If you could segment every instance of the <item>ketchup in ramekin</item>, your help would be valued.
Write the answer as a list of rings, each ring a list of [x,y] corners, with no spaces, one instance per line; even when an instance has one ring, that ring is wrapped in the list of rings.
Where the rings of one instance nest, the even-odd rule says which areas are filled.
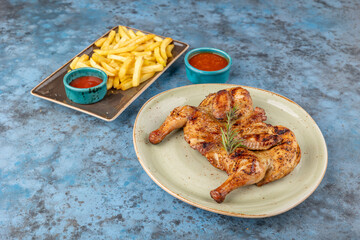
[[[229,54],[219,49],[213,48],[204,47],[202,48],[198,48],[191,50],[186,54],[184,59],[186,71],[186,75],[191,82],[195,84],[208,83],[224,83],[228,80],[230,73],[230,68],[232,64],[232,60]]]
[[[108,78],[106,73],[100,69],[88,67],[78,68],[70,71],[64,76],[63,81],[65,89],[65,93],[70,101],[80,104],[90,104],[95,103],[103,99],[107,92],[107,88],[106,84]]]
[[[200,70],[207,71],[216,71],[220,70],[224,68],[228,65],[228,60],[223,57],[217,54],[206,52],[202,52],[204,53],[200,53],[193,56],[189,59],[189,64],[196,68]]]
[[[84,76],[75,79],[71,81],[69,85],[73,87],[80,88],[89,88],[94,87],[102,83],[103,81],[103,80],[97,77],[93,76]]]

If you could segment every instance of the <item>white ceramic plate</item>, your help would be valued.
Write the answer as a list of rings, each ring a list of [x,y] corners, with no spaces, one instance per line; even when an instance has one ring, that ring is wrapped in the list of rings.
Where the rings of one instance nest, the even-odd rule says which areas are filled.
[[[160,144],[156,145],[149,143],[148,138],[150,132],[158,128],[172,110],[176,107],[182,105],[190,105],[197,106],[208,94],[236,85],[220,84],[201,84],[176,88],[159,94],[147,101],[139,112],[134,125],[133,140],[136,153],[143,168],[153,181],[166,191],[175,197],[192,205],[206,210],[226,215],[249,218],[257,218],[273,216],[289,210],[299,204],[312,194],[320,183],[325,173],[327,165],[327,150],[325,141],[319,128],[309,114],[298,105],[287,98],[271,92],[250,87],[243,87],[250,92],[254,105],[264,109],[268,117],[267,123],[274,125],[283,125],[291,129],[295,134],[299,143],[302,153],[301,161],[294,171],[284,178],[260,187],[253,185],[236,189],[228,195],[223,203],[218,204],[210,196],[209,192],[222,184],[228,178],[226,173],[213,167],[202,155],[188,145],[183,138],[183,131],[179,130],[166,137]]]

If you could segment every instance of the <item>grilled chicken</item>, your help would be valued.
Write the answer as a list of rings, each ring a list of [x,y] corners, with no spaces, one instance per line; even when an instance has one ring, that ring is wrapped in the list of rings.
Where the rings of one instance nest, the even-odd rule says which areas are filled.
[[[217,188],[210,192],[211,197],[218,203],[223,202],[227,194],[237,188],[248,185],[254,184],[260,186],[284,177],[292,171],[300,161],[301,153],[297,142],[294,133],[284,126],[274,126],[264,123],[266,119],[266,115],[264,110],[258,107],[253,108],[252,100],[248,91],[240,87],[236,87],[223,90],[209,95],[202,101],[198,107],[188,106],[181,106],[174,109],[158,129],[150,133],[149,137],[149,141],[154,144],[160,143],[169,133],[178,128],[183,128],[184,132],[184,138],[194,150],[195,149],[205,156],[212,165],[217,168],[224,171],[228,174],[228,179]],[[225,128],[227,115],[235,106],[233,129],[236,134],[236,138],[242,141],[242,146],[237,148],[232,152],[228,154],[222,144],[221,135],[221,129]]]

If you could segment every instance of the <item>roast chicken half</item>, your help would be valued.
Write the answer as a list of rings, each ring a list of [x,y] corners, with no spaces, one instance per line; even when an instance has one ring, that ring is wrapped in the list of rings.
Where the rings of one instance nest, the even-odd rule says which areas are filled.
[[[261,186],[281,178],[287,175],[296,167],[300,160],[301,156],[301,152],[293,132],[284,126],[273,126],[264,122],[267,118],[264,110],[257,107],[254,108],[251,97],[248,91],[240,87],[234,87],[217,92],[209,95],[202,101],[198,107],[190,106],[181,106],[174,109],[159,128],[150,133],[149,137],[149,141],[154,144],[160,143],[169,133],[176,129],[183,128],[184,132],[184,138],[194,150],[195,149],[205,156],[212,165],[217,168],[224,171],[228,174],[228,179],[217,188],[210,192],[211,197],[218,203],[223,202],[227,194],[236,189],[243,186],[254,184]],[[222,139],[226,127],[229,126],[229,113],[233,114],[231,128],[234,139],[240,143],[240,146],[235,147],[231,152],[225,147]]]

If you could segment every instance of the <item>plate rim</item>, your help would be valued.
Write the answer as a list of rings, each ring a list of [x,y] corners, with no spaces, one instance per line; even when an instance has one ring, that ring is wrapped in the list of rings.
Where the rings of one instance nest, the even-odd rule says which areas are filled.
[[[134,123],[133,132],[133,143],[136,155],[142,167],[150,178],[161,188],[168,193],[174,197],[179,199],[186,203],[204,210],[220,214],[234,217],[249,218],[263,218],[275,216],[283,213],[288,211],[297,206],[307,199],[310,195],[311,196],[318,187],[322,181],[325,175],[327,169],[328,161],[328,154],[327,145],[324,137],[319,127],[309,113],[298,104],[290,99],[277,93],[267,90],[254,87],[235,84],[231,84],[221,83],[215,84],[212,83],[208,84],[202,84],[190,85],[182,86],[166,90],[152,97],[146,101],[138,112]],[[322,139],[321,143],[322,143],[324,150],[325,155],[324,156],[325,161],[324,167],[322,170],[321,175],[317,183],[312,187],[310,191],[299,200],[290,206],[282,210],[267,214],[247,214],[228,211],[221,210],[205,206],[189,200],[181,196],[175,192],[167,188],[154,177],[150,171],[146,168],[144,163],[141,159],[137,146],[135,138],[136,134],[136,128],[138,121],[139,115],[148,104],[149,102],[158,97],[171,91],[175,91],[179,89],[184,88],[196,86],[201,86],[204,85],[209,85],[235,87],[235,86],[242,87],[246,89],[252,89],[261,91],[278,96],[294,104],[303,111],[305,112],[314,125],[318,130]]]
[[[87,110],[74,106],[52,98],[43,96],[35,92],[36,89],[51,78],[51,77],[57,73],[67,65],[71,63],[75,57],[77,57],[84,53],[88,49],[95,45],[95,42],[104,37],[108,35],[111,31],[116,29],[119,25],[113,27],[94,41],[90,45],[86,47],[72,58],[44,79],[34,87],[30,90],[30,94],[34,96],[66,107],[77,111],[82,112],[87,114],[105,121],[110,122],[116,119],[122,112],[126,110],[129,105],[134,101],[149,87],[174,63],[176,62],[178,58],[186,52],[190,45],[184,42],[173,39],[173,41],[184,45],[186,47],[172,60],[171,64],[167,64],[165,68],[155,76],[146,82],[147,85],[138,91],[112,118],[108,118],[100,116]],[[144,30],[140,30],[129,26],[123,26],[136,31],[140,31],[149,34],[154,34]],[[154,35],[164,38],[166,37],[156,34]]]

